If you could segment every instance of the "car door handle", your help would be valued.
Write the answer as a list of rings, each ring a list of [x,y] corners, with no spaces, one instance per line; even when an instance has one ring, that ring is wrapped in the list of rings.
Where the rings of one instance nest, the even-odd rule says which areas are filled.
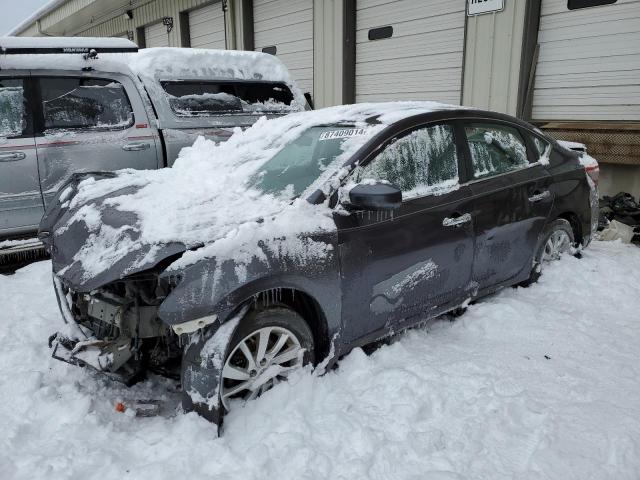
[[[540,192],[536,191],[533,195],[528,198],[529,202],[534,203],[540,202],[541,201],[547,198],[551,195],[549,191],[547,189],[546,191]]]
[[[139,151],[146,150],[150,148],[150,144],[149,143],[139,142],[134,142],[136,143],[131,143],[125,144],[122,148],[123,150],[128,151]]]
[[[452,217],[445,217],[443,220],[442,225],[446,227],[460,227],[465,224],[470,223],[472,218],[470,213],[466,213],[464,214]]]
[[[18,161],[26,158],[26,154],[23,152],[3,152],[5,153],[0,153],[0,162],[9,162]]]

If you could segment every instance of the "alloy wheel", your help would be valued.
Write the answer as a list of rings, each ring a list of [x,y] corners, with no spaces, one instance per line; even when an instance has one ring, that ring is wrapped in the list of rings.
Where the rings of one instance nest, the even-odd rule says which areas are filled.
[[[253,400],[276,384],[285,379],[291,371],[302,367],[303,363],[304,349],[295,334],[286,328],[273,326],[258,329],[247,336],[234,346],[223,367],[222,372],[221,401],[226,410],[230,411],[230,401],[234,399]]]
[[[554,230],[547,240],[541,259],[542,263],[547,263],[559,259],[562,254],[568,252],[571,246],[571,240],[568,234],[563,230]]]

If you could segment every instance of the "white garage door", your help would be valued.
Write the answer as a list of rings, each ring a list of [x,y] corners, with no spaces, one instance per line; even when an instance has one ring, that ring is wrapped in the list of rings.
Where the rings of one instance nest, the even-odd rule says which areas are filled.
[[[160,22],[149,26],[145,27],[145,45],[147,48],[156,47],[168,47],[169,43],[167,31],[167,27]]]
[[[313,93],[313,0],[254,0],[254,42],[256,51],[267,51],[275,54],[287,67],[303,92]]]
[[[566,0],[543,0],[538,39],[540,47],[535,79],[532,118],[541,120],[640,120],[640,0],[619,0],[613,4],[588,8],[568,10]]]
[[[190,46],[194,48],[202,48],[225,49],[225,31],[224,14],[221,1],[207,6],[190,11],[188,15],[189,21]]]
[[[409,99],[433,100],[456,104],[460,104],[464,44],[465,0],[357,0],[356,35],[356,102]]]

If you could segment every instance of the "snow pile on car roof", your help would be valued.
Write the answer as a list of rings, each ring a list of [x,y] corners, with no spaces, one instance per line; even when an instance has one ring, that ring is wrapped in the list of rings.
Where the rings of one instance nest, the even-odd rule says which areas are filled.
[[[163,98],[165,94],[159,82],[165,80],[234,80],[280,82],[286,84],[294,95],[294,110],[302,110],[306,104],[306,99],[291,77],[287,69],[281,61],[275,56],[259,52],[204,49],[162,48],[152,48],[142,50],[134,54],[129,54],[128,66],[143,82],[155,98]]]
[[[6,36],[0,38],[0,51],[4,51],[8,49],[24,48],[39,49],[53,49],[57,48],[80,49],[84,48],[131,49],[137,49],[138,47],[135,43],[125,38],[109,37],[18,37]]]
[[[117,72],[134,75],[141,78],[147,87],[155,90],[164,95],[157,82],[161,80],[181,80],[188,79],[264,81],[281,82],[287,84],[293,92],[295,100],[302,105],[306,104],[302,93],[291,78],[287,69],[277,57],[259,52],[203,49],[189,49],[168,47],[143,49],[134,53],[100,53],[97,59],[85,60],[81,54],[31,54],[6,56],[0,54],[0,67],[4,69],[33,69],[80,70],[89,66],[96,71]],[[89,45],[90,42],[64,41],[57,38],[48,43],[52,46],[66,46]],[[108,39],[122,42],[110,42],[101,39],[104,46],[125,46],[133,43],[122,39]],[[24,45],[42,46],[37,40]]]
[[[185,79],[202,78],[256,80],[277,81],[290,80],[289,72],[281,61],[275,56],[259,52],[224,50],[201,49],[165,48],[152,48],[140,50],[137,54],[131,54],[131,60],[129,66],[135,73],[141,76],[150,76],[156,78],[181,78]]]
[[[252,257],[260,254],[256,246],[259,241],[287,238],[290,243],[279,243],[278,251],[294,254],[297,248],[311,249],[309,245],[295,245],[294,238],[301,233],[335,228],[328,207],[315,206],[285,194],[278,196],[263,193],[248,185],[248,180],[272,156],[310,127],[329,124],[344,123],[366,127],[368,134],[352,138],[342,144],[343,152],[325,171],[324,177],[310,188],[309,193],[341,173],[339,166],[385,125],[408,116],[438,110],[460,108],[431,102],[397,102],[385,104],[362,104],[336,107],[310,112],[303,112],[276,119],[261,118],[255,125],[244,131],[237,130],[227,142],[218,144],[200,137],[191,148],[184,148],[172,168],[155,171],[122,170],[116,178],[83,180],[70,204],[73,213],[64,225],[58,225],[57,234],[61,234],[74,222],[83,222],[89,233],[82,249],[75,254],[71,268],[81,267],[85,278],[98,274],[132,252],[146,252],[130,266],[135,270],[153,265],[155,253],[165,244],[176,241],[190,247],[205,243],[209,244],[196,252],[189,252],[179,261],[183,265],[207,256],[230,255],[239,263],[250,261]],[[134,224],[115,226],[108,223],[116,209],[119,218],[135,218]],[[322,246],[314,246],[318,254],[322,254]],[[372,117],[376,117],[374,124],[365,121]]]

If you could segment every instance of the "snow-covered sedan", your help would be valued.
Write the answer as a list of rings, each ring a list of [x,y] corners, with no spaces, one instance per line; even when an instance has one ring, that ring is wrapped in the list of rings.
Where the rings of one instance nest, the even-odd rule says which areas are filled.
[[[258,122],[221,145],[202,138],[183,150],[172,169],[79,175],[61,189],[41,224],[41,236],[52,255],[55,288],[69,332],[51,338],[55,357],[93,367],[132,382],[150,371],[181,377],[185,406],[219,423],[224,412],[240,402],[255,398],[303,364],[334,361],[351,349],[460,306],[503,287],[536,280],[541,266],[576,245],[586,246],[593,235],[596,167],[528,124],[506,115],[426,102],[401,102],[336,107]]]

